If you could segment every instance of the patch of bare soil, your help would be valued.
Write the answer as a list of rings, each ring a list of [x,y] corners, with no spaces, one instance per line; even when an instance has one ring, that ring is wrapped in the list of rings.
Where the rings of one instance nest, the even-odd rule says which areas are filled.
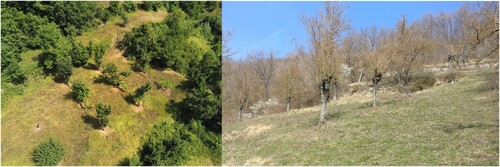
[[[178,76],[183,77],[183,76],[175,71],[171,70],[163,70],[162,73],[171,75],[175,75]]]
[[[144,109],[143,105],[138,106],[136,105],[132,105],[133,111],[138,112],[144,111]]]
[[[111,87],[111,89],[110,87],[111,91],[117,93],[115,92],[120,92],[120,89],[119,88]]]
[[[159,89],[163,91],[162,92],[167,96],[165,97],[170,97],[171,95],[171,89],[167,89],[163,90],[161,89]]]
[[[57,87],[61,90],[70,90],[70,87],[68,85],[64,84],[57,83]]]
[[[37,128],[36,126],[37,125],[33,126],[32,131],[34,132],[38,132],[42,130],[42,128],[40,124]]]
[[[102,74],[103,73],[99,70],[93,70],[95,71],[91,71],[97,76],[98,76]]]
[[[109,134],[113,132],[113,129],[112,129],[108,126],[103,129],[105,130],[101,129],[99,131],[99,132],[102,137],[106,137],[110,135]]]

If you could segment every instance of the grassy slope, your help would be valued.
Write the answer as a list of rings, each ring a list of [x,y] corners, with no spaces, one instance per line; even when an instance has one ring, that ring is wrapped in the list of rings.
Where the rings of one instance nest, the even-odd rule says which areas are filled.
[[[319,107],[299,110],[294,110],[289,114],[284,113],[250,120],[238,124],[223,124],[223,165],[381,165],[498,165],[498,129],[499,125],[498,112],[498,90],[486,90],[487,83],[495,78],[498,73],[491,69],[484,70],[467,72],[467,77],[454,84],[447,84],[417,93],[410,98],[399,97],[393,94],[382,92],[379,99],[382,103],[381,107],[373,108],[369,107],[369,95],[348,98],[331,104],[329,108],[331,117],[327,123],[318,128],[317,124],[319,113]]]
[[[34,165],[30,158],[33,148],[41,141],[51,136],[59,139],[66,146],[66,154],[60,165],[115,165],[124,157],[133,155],[140,145],[140,137],[145,135],[150,126],[161,121],[174,121],[169,113],[165,112],[165,107],[169,100],[180,101],[184,96],[183,91],[173,88],[166,91],[159,90],[154,87],[146,96],[143,108],[136,107],[125,102],[123,98],[126,94],[108,85],[93,83],[93,78],[99,75],[99,71],[82,67],[74,70],[71,80],[81,79],[91,88],[90,98],[85,104],[91,108],[86,112],[74,102],[69,95],[70,88],[66,85],[52,82],[52,77],[45,78],[41,74],[37,79],[29,78],[24,94],[17,96],[9,96],[9,100],[2,100],[2,165]],[[122,52],[114,47],[117,41],[123,38],[124,33],[130,31],[132,27],[140,25],[146,22],[159,22],[168,14],[163,10],[158,12],[148,12],[140,11],[129,14],[130,21],[127,27],[123,28],[116,24],[122,21],[117,17],[113,18],[106,24],[83,34],[76,39],[81,42],[86,43],[91,40],[95,43],[103,42],[108,43],[110,47],[105,56],[103,65],[109,62],[117,64],[120,71],[126,70],[130,71],[130,62],[121,56]],[[182,75],[170,70],[161,71],[151,70],[145,73],[133,73],[128,78],[123,77],[123,84],[127,92],[132,92],[138,87],[145,83],[165,79],[173,80],[177,83],[185,79]],[[99,102],[112,105],[109,128],[104,131],[95,128],[96,121],[94,105]],[[36,57],[40,51],[30,51],[23,54],[22,69],[36,69],[37,64]],[[211,164],[209,157],[199,157],[189,164]],[[39,130],[35,128],[36,123],[40,123],[41,128]],[[87,112],[92,117],[86,117]],[[94,63],[91,58],[90,63]]]

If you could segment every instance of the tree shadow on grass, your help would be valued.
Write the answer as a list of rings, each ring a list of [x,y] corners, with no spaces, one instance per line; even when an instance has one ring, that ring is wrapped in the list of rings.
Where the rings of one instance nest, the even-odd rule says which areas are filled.
[[[450,134],[457,131],[464,130],[470,128],[485,128],[492,127],[496,127],[499,125],[495,125],[484,123],[464,123],[466,124],[458,123],[453,123],[453,124],[445,126],[444,125],[443,131],[448,134]]]
[[[82,115],[81,117],[84,122],[84,123],[89,124],[93,127],[92,128],[96,129],[100,129],[100,123],[98,119],[89,115]]]
[[[85,69],[92,70],[99,70],[99,67],[98,69],[97,65],[89,63],[88,62],[85,66],[81,66]]]
[[[71,92],[67,92],[69,93],[64,94],[64,100],[73,100],[74,98],[74,94]]]

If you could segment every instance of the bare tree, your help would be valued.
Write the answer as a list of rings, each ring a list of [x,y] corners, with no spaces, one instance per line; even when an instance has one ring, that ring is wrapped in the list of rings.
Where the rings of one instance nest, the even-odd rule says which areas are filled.
[[[498,2],[494,1],[486,1],[484,2],[476,2],[469,4],[473,11],[467,19],[466,26],[470,31],[469,44],[473,51],[477,51],[479,47],[486,51],[482,54],[478,54],[475,65],[479,67],[479,63],[484,59],[492,55],[498,55],[498,49],[499,45],[498,43],[499,21],[499,14]]]
[[[426,51],[430,46],[431,43],[423,38],[423,31],[425,31],[419,24],[414,24],[408,27],[406,18],[403,16],[401,20],[398,23],[397,29],[394,34],[395,42],[394,48],[398,51],[398,55],[392,57],[391,67],[395,74],[401,89],[408,97],[409,95],[405,87],[409,84],[411,79],[414,72],[420,70],[421,66],[422,68],[421,58]]]
[[[269,86],[275,74],[276,64],[275,55],[274,51],[270,50],[269,52],[259,51],[255,51],[248,53],[248,61],[250,64],[251,68],[258,77],[264,86],[265,92],[265,101],[269,100]]]
[[[321,124],[325,121],[327,110],[327,104],[330,97],[329,93],[330,85],[332,78],[338,79],[340,71],[339,66],[341,61],[338,60],[342,57],[335,53],[339,45],[342,32],[343,32],[349,28],[348,22],[344,17],[344,13],[347,7],[342,2],[325,2],[325,8],[322,10],[318,10],[316,16],[303,16],[302,21],[310,37],[308,42],[309,44],[310,56],[311,54],[314,64],[315,71],[314,73],[316,80],[319,84],[321,99],[321,109],[319,121]]]
[[[299,66],[299,60],[300,52],[294,51],[288,55],[283,59],[282,60],[279,67],[277,71],[278,81],[277,80],[278,84],[280,90],[284,92],[284,95],[286,103],[286,112],[289,112],[292,99],[297,92],[299,92],[298,89],[303,89],[299,87],[299,86],[301,78],[301,74]]]
[[[223,32],[222,37],[222,53],[223,57],[229,57],[237,53],[237,50],[234,50],[230,45],[230,41],[232,40],[233,32],[234,31],[226,31],[228,32]]]
[[[251,82],[250,73],[248,67],[249,66],[245,64],[241,64],[239,68],[240,68],[236,73],[237,77],[233,78],[236,81],[237,85],[237,99],[239,106],[238,111],[239,121],[242,121],[242,116],[244,112],[244,110],[247,106],[249,101],[251,89],[251,85],[250,80]]]

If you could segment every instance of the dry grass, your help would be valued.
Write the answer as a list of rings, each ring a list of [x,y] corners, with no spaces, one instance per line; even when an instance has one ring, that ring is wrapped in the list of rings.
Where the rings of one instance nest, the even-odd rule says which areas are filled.
[[[245,121],[241,123],[223,125],[223,165],[485,165],[498,166],[498,126],[498,91],[487,89],[487,85],[498,73],[493,69],[482,69],[477,71],[464,71],[465,77],[461,80],[453,84],[446,84],[419,92],[409,98],[388,92],[380,92],[379,100],[381,105],[375,108],[369,107],[369,98],[363,94],[359,94],[354,97],[347,97],[337,102],[330,103],[329,120],[324,124],[318,127],[319,108],[315,107],[298,110],[293,110],[289,113],[282,113]],[[264,125],[272,127],[264,132],[249,136],[241,135],[237,138],[229,138],[255,125]]]

